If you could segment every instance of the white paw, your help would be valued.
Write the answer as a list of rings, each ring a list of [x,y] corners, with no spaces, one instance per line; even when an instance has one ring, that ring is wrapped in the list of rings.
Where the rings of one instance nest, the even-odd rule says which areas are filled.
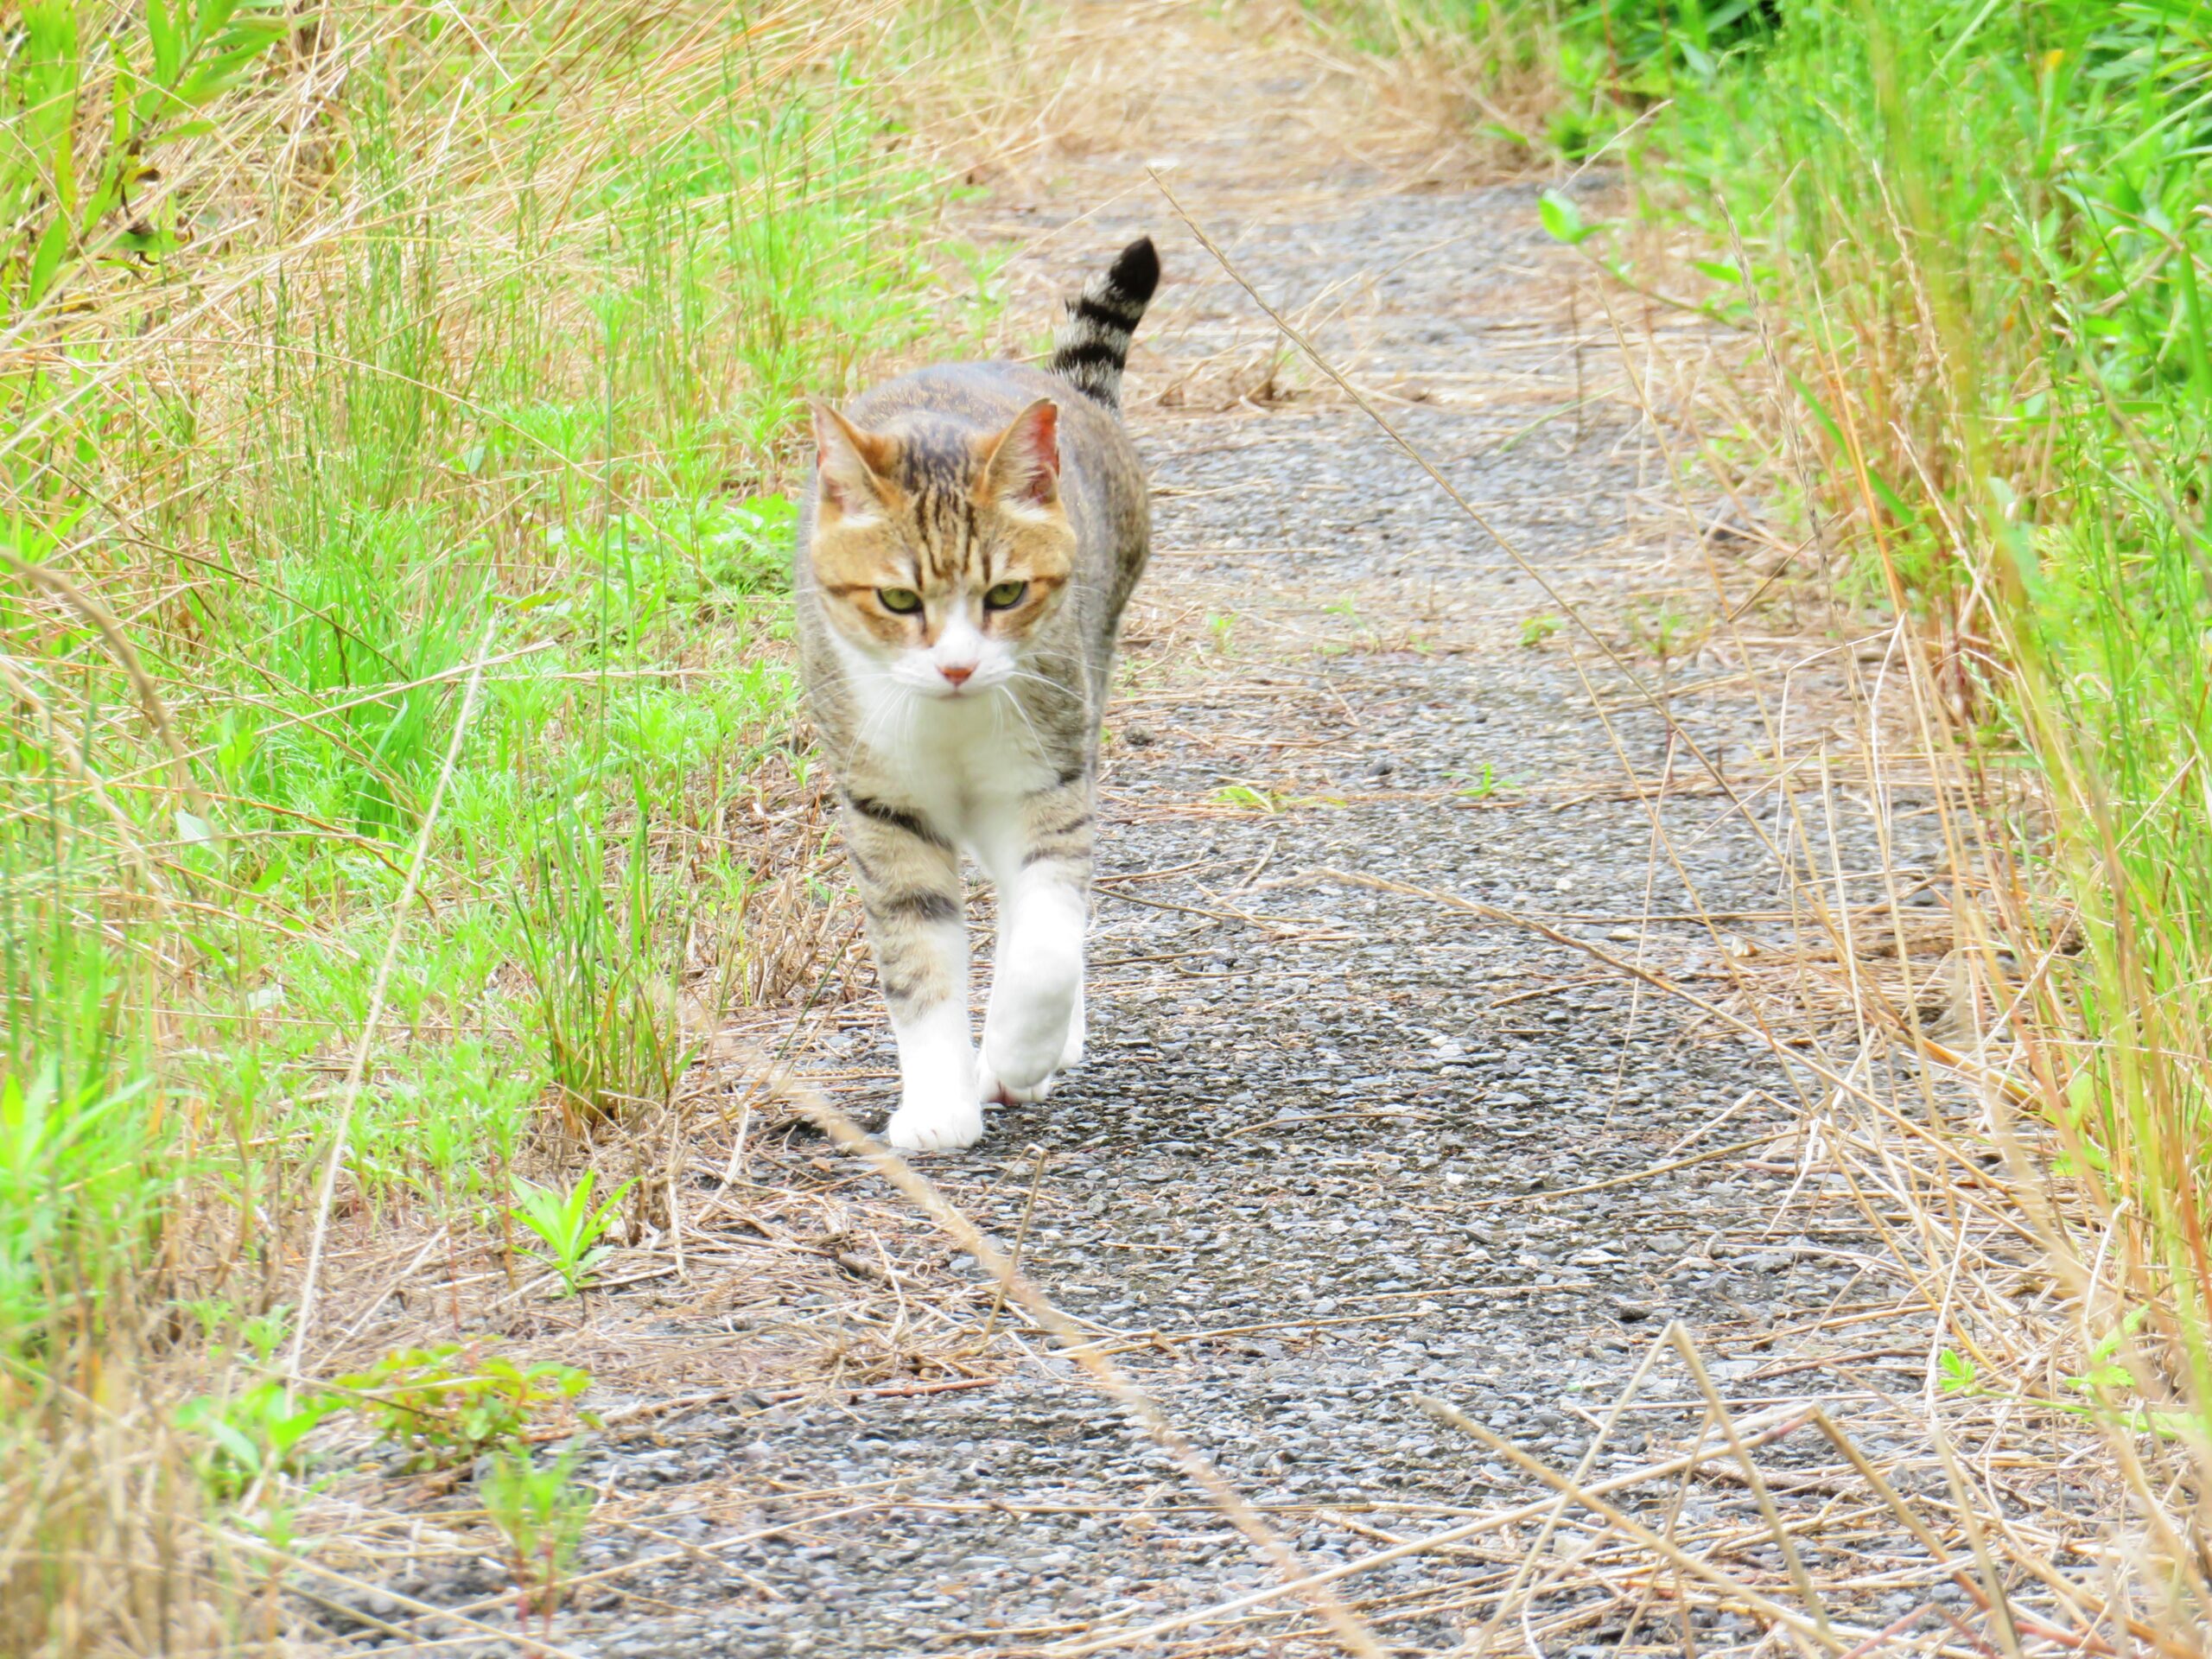
[[[1042,978],[1017,980],[995,1000],[986,1021],[982,1048],[982,1069],[1018,1098],[1042,1099],[1052,1077],[1065,1064],[1071,1044],[1079,1057],[1081,1045],[1080,990],[1065,983],[1058,987]]]
[[[1003,1084],[1021,1098],[1044,1098],[1043,1090],[1059,1066],[1067,1046],[1070,1026],[1065,1005],[1054,1018],[1054,1011],[1034,1007],[985,1030],[982,1065]]]
[[[1049,1073],[1022,1086],[1013,1086],[1002,1082],[988,1059],[988,1043],[985,1054],[978,1058],[976,1090],[980,1100],[986,1104],[995,1103],[1007,1106],[1046,1100],[1058,1080],[1056,1073]]]
[[[986,1030],[977,1067],[979,1096],[984,1102],[1007,1104],[1046,1100],[1063,1073],[1083,1062],[1085,1050],[1085,1013],[1083,992],[1078,986],[1071,1011],[1057,1017],[1050,1008],[1024,1010],[1029,1016],[1028,1028],[1024,1032],[1016,1014]]]
[[[983,1116],[980,1099],[964,1089],[950,1096],[939,1095],[927,1100],[907,1096],[886,1126],[885,1139],[893,1147],[906,1151],[957,1150],[975,1145],[983,1135]]]

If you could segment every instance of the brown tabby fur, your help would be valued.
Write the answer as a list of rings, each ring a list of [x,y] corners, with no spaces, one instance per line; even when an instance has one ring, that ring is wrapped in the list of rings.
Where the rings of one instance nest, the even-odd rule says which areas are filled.
[[[1082,300],[1055,362],[1063,373],[996,362],[925,368],[869,391],[842,413],[817,406],[817,470],[803,510],[795,583],[798,639],[811,713],[842,794],[845,837],[900,1050],[905,1087],[891,1138],[906,1145],[965,1145],[981,1133],[980,1097],[1041,1097],[1058,1070],[1081,1055],[1081,922],[1091,875],[1096,746],[1118,624],[1149,553],[1149,510],[1142,468],[1113,407],[1128,333],[1151,290],[1147,276],[1134,297],[1116,289],[1136,248]],[[981,862],[1001,890],[999,973],[985,1029],[984,1066],[969,1077],[964,1109],[950,1077],[966,1049],[966,949],[959,854]]]

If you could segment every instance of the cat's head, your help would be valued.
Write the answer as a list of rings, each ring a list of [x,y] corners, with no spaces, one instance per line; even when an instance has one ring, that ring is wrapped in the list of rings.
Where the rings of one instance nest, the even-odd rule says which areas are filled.
[[[823,613],[840,636],[895,683],[920,696],[952,696],[982,694],[1014,677],[1024,647],[1070,579],[1077,543],[1059,493],[1058,410],[1050,398],[1039,398],[999,431],[981,434],[927,414],[904,414],[879,432],[861,429],[824,403],[812,404],[817,455],[814,529],[808,554]]]

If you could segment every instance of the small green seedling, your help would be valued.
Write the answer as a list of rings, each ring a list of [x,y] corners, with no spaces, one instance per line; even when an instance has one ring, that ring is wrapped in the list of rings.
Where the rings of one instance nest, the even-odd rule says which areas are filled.
[[[1648,653],[1662,662],[1679,655],[1692,640],[1693,626],[1690,619],[1668,605],[1638,610],[1630,618],[1631,629]]]
[[[1545,231],[1555,239],[1570,246],[1578,246],[1605,227],[1602,224],[1590,224],[1583,219],[1575,204],[1558,190],[1548,189],[1539,198],[1539,215]]]
[[[573,1480],[575,1451],[565,1448],[550,1465],[539,1465],[527,1446],[499,1452],[479,1488],[486,1516],[505,1540],[519,1598],[518,1614],[524,1622],[533,1614],[549,1621],[558,1606],[562,1584],[592,1509],[592,1494]]]
[[[386,1356],[368,1370],[336,1378],[335,1386],[351,1392],[350,1408],[368,1415],[382,1440],[410,1449],[411,1467],[425,1471],[468,1462],[491,1450],[516,1446],[540,1414],[576,1397],[591,1384],[588,1372],[548,1361],[521,1364],[489,1351],[487,1340],[400,1350]]]
[[[1472,772],[1459,772],[1452,775],[1458,786],[1455,791],[1459,798],[1480,802],[1491,798],[1503,785],[1496,776],[1492,764],[1484,761]]]
[[[1239,784],[1223,786],[1212,798],[1216,804],[1259,811],[1273,816],[1281,812],[1285,804],[1281,797],[1262,788]]]
[[[1971,1359],[1949,1348],[1939,1354],[1937,1385],[1945,1395],[1958,1396],[1972,1396],[1980,1393],[1978,1368]]]
[[[270,1382],[255,1385],[226,1400],[201,1395],[185,1402],[176,1413],[177,1427],[205,1441],[194,1461],[204,1487],[217,1501],[232,1502],[266,1479],[302,1475],[308,1466],[307,1436],[342,1405],[340,1402],[318,1391],[296,1395],[281,1382]]]
[[[1525,620],[1520,630],[1520,644],[1525,648],[1533,648],[1540,645],[1560,632],[1564,624],[1559,617],[1549,615],[1537,615]]]
[[[2139,1306],[2125,1314],[2119,1326],[2093,1344],[2088,1368],[2081,1374],[2065,1378],[2066,1386],[2077,1392],[2092,1395],[2134,1387],[2134,1378],[2126,1364],[2116,1357],[2124,1342],[2139,1330],[2150,1313],[2147,1306]]]
[[[2184,1410],[2139,1403],[2118,1413],[2099,1402],[2088,1403],[2023,1395],[1984,1385],[1974,1362],[1948,1348],[1939,1355],[1936,1380],[1941,1391],[1952,1397],[2001,1399],[2085,1419],[2116,1419],[2132,1432],[2152,1433],[2164,1439],[2177,1439],[2191,1429],[2190,1414]],[[2139,1328],[2150,1310],[2139,1306],[2124,1316],[2120,1327],[2093,1344],[2087,1370],[2064,1380],[2068,1389],[2101,1397],[2134,1386],[2133,1376],[2116,1357],[2125,1338]]]
[[[591,1203],[596,1172],[587,1171],[577,1185],[565,1193],[523,1180],[517,1181],[518,1218],[545,1244],[540,1255],[561,1278],[568,1295],[575,1296],[591,1284],[591,1274],[611,1251],[599,1242],[613,1220],[615,1209],[634,1183],[626,1182],[596,1206]]]

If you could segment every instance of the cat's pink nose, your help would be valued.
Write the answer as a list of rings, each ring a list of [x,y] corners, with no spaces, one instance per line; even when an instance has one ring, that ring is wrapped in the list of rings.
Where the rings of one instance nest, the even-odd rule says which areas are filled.
[[[948,683],[956,687],[962,685],[970,677],[975,671],[973,665],[961,666],[941,666],[939,671],[942,676]]]

